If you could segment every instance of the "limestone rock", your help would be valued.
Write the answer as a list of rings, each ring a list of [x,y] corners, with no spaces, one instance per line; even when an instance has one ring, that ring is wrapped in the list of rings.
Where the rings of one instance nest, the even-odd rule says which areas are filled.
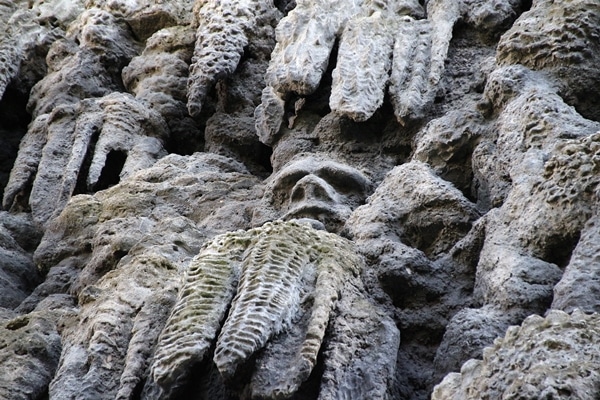
[[[46,297],[52,293],[74,292],[78,299],[79,311],[62,334],[63,348],[57,370],[51,382],[49,392],[51,398],[69,398],[73,397],[130,399],[134,392],[141,391],[149,375],[149,365],[158,336],[173,305],[180,282],[180,274],[205,241],[216,233],[248,227],[251,214],[243,209],[257,199],[257,179],[248,174],[243,165],[219,156],[199,153],[192,156],[168,156],[149,168],[132,175],[116,186],[93,195],[76,196],[69,202],[59,217],[50,224],[34,256],[43,271],[49,271],[45,280],[22,305],[23,310],[42,307]],[[222,193],[228,193],[231,200],[218,211]],[[160,388],[148,382],[145,390],[149,395]]]
[[[441,384],[436,387],[432,396],[434,400],[449,399],[514,398],[535,399],[546,396],[558,399],[578,398],[585,399],[594,399],[598,394],[598,356],[595,344],[598,339],[598,314],[587,315],[576,311],[571,316],[561,311],[551,311],[546,318],[532,316],[526,319],[521,326],[511,327],[504,337],[495,341],[493,346],[484,350],[483,361],[471,360],[463,365],[461,372],[448,375]]]
[[[526,315],[543,313],[551,306],[554,285],[560,280],[587,220],[592,216],[592,205],[596,203],[595,191],[597,186],[594,158],[596,147],[598,124],[583,118],[567,105],[550,89],[550,85],[538,75],[520,66],[502,67],[493,73],[484,92],[499,112],[497,119],[497,138],[494,145],[496,154],[510,154],[511,158],[489,159],[496,166],[488,168],[498,175],[508,174],[509,178],[506,188],[510,188],[501,207],[489,211],[485,218],[485,238],[478,260],[474,291],[475,300],[484,306],[476,319],[485,320],[489,306],[506,317],[504,324],[519,324]],[[488,328],[482,324],[471,326],[465,321],[464,331],[469,331],[469,336],[489,339]],[[453,327],[446,334],[440,348],[446,348],[448,342],[457,343],[464,334],[454,326],[457,320],[450,323]],[[479,313],[472,309],[471,315]]]
[[[557,79],[561,94],[567,103],[575,107],[583,116],[599,121],[600,114],[595,106],[595,101],[598,97],[598,93],[595,89],[600,81],[600,74],[597,67],[600,51],[600,43],[598,39],[600,35],[600,5],[592,0],[579,0],[563,5],[550,0],[535,0],[532,5],[531,9],[522,15],[501,39],[498,45],[497,60],[500,65],[521,64],[533,70],[545,71]]]
[[[168,136],[168,129],[160,115],[136,102],[130,95],[115,93],[102,98],[85,100],[74,106],[66,105],[55,108],[50,115],[45,114],[35,120],[22,142],[19,154],[4,196],[4,207],[10,208],[18,204],[29,204],[36,222],[44,224],[62,210],[73,193],[100,190],[116,183],[134,172],[147,167],[166,154],[163,144]],[[21,198],[21,193],[30,193],[29,198]]]
[[[475,208],[456,188],[434,175],[427,165],[414,161],[394,168],[369,199],[369,204],[358,209],[353,215],[349,224],[356,228],[353,235],[357,237],[382,236],[395,237],[399,241],[422,251],[432,258],[447,251],[470,230],[472,222],[478,218],[479,214]]]
[[[31,256],[28,252],[35,248],[39,234],[33,226],[28,215],[24,214],[17,216],[1,211],[0,217],[0,307],[14,309],[23,301],[40,281],[40,277]]]
[[[120,77],[121,70],[136,53],[136,47],[130,31],[124,21],[103,10],[93,8],[85,11],[71,25],[65,39],[59,40],[53,43],[46,58],[48,69],[47,75],[33,87],[28,105],[28,111],[36,118],[41,115],[50,112],[57,106],[76,103],[87,98],[104,96],[123,89]]]
[[[153,350],[153,346],[172,305],[179,281],[178,272],[197,250],[196,243],[205,238],[187,219],[179,220],[164,220],[157,227],[160,232],[167,232],[134,248],[109,272],[92,285],[86,287],[79,292],[78,302],[81,308],[78,317],[79,322],[63,333],[63,348],[57,371],[50,385],[49,393],[52,398],[112,398],[129,399],[140,383],[148,374],[148,361]]]
[[[0,371],[0,397],[8,399],[23,400],[42,397],[46,393],[48,385],[56,369],[61,349],[61,343],[60,336],[57,331],[57,316],[45,311],[38,311],[29,314],[0,319]]]
[[[267,221],[271,221],[281,218],[285,219],[296,218],[308,218],[320,221],[329,232],[340,232],[353,209],[362,204],[371,190],[371,180],[360,171],[323,154],[299,154],[268,180],[262,207],[255,209],[252,222],[258,227]]]
[[[598,233],[597,228],[598,218],[596,213],[587,222],[581,233],[581,237],[573,251],[568,264],[565,269],[561,279],[554,288],[554,292],[552,308],[570,312],[576,309],[590,313],[599,311],[599,283],[597,249],[597,237]]]
[[[164,119],[169,127],[170,138],[167,148],[186,154],[191,154],[195,148],[190,149],[190,144],[195,142],[202,143],[201,134],[196,123],[188,114],[186,105],[187,97],[188,72],[192,54],[195,37],[193,29],[187,26],[180,25],[159,30],[146,41],[146,46],[141,55],[134,57],[128,65],[122,71],[123,82],[128,91],[135,95],[136,99],[151,109],[157,111]]]
[[[292,93],[305,97],[316,91],[327,69],[336,37],[340,40],[336,66],[333,70],[330,103],[331,110],[359,122],[370,118],[383,102],[387,83],[395,114],[401,125],[412,119],[421,119],[434,100],[439,83],[443,76],[454,25],[460,20],[498,32],[515,18],[520,8],[518,0],[504,5],[497,2],[492,5],[462,1],[435,0],[426,3],[427,19],[423,19],[424,11],[421,4],[415,1],[389,2],[365,2],[349,0],[325,6],[303,1],[278,24],[277,41],[265,79],[269,87],[263,93],[263,104],[256,109],[256,127],[262,142],[270,143],[280,127],[283,108],[277,103],[288,101]]]
[[[382,313],[371,315],[378,310],[365,299],[359,288],[345,292],[344,287],[361,284],[356,279],[361,268],[361,258],[353,251],[351,243],[336,235],[313,229],[310,225],[291,222],[266,223],[262,228],[219,235],[201,251],[189,268],[176,305],[161,336],[153,365],[153,378],[168,390],[181,385],[188,375],[191,365],[203,361],[216,339],[213,361],[226,382],[240,373],[244,365],[253,354],[267,345],[266,352],[257,356],[257,369],[248,388],[254,396],[270,398],[293,395],[310,375],[317,362],[317,357],[328,325],[337,311],[349,313],[350,317],[338,321],[339,326],[333,328],[333,339],[328,350],[332,364],[326,367],[321,385],[322,398],[352,395],[360,387],[369,398],[384,398],[387,390],[387,373],[393,371],[399,336],[391,321]],[[367,348],[373,346],[366,337],[373,337],[385,350],[385,357],[374,364],[368,361],[369,351],[341,349],[347,335],[362,337]],[[345,306],[335,306],[339,298],[343,302],[351,302]],[[361,355],[359,360],[351,359],[357,352]],[[291,323],[299,319],[303,321],[298,326]],[[292,340],[283,337],[289,330]],[[268,343],[275,337],[275,342],[270,349]],[[365,323],[363,317],[375,324]],[[215,337],[222,323],[221,333]],[[226,311],[229,301],[232,309]]]
[[[452,183],[465,194],[471,193],[471,187],[473,179],[472,161],[472,155],[482,136],[488,134],[481,115],[474,111],[464,110],[450,112],[443,116],[428,123],[415,137],[415,148],[413,156],[414,160],[426,163],[432,168],[439,177]]]
[[[258,27],[272,19],[276,9],[271,1],[265,1],[244,0],[242,1],[226,1],[219,3],[209,3],[198,2],[195,7],[196,19],[198,26],[196,37],[196,45],[190,71],[190,79],[188,87],[188,109],[191,116],[199,116],[204,98],[217,80],[232,74],[236,69],[244,52],[244,48],[248,46],[254,35],[254,31],[261,31]]]

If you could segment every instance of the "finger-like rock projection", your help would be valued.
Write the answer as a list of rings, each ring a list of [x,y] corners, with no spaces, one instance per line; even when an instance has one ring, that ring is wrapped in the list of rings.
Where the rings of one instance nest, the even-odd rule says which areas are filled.
[[[553,309],[546,318],[538,316],[528,317],[521,325],[511,327],[503,338],[497,339],[492,347],[486,348],[483,353],[483,360],[471,360],[465,363],[459,373],[450,374],[434,389],[432,400],[494,399],[507,398],[532,399],[548,398],[557,399],[594,399],[598,397],[600,358],[597,344],[600,339],[600,318],[598,314],[587,315],[577,310],[571,315]]]
[[[163,143],[168,138],[168,129],[162,117],[154,111],[141,105],[129,94],[115,93],[99,99],[84,100],[75,105],[64,105],[56,108],[49,114],[45,114],[35,120],[21,143],[19,154],[4,195],[3,204],[5,208],[30,206],[35,221],[43,224],[64,207],[73,193],[93,191],[107,188],[134,172],[150,166],[158,159],[166,154]]]
[[[359,121],[366,121],[382,105],[387,87],[398,122],[422,118],[428,106],[433,102],[438,84],[444,73],[444,66],[454,25],[460,19],[475,25],[489,25],[490,32],[497,32],[498,25],[505,26],[508,20],[515,18],[520,3],[516,0],[502,6],[481,2],[474,4],[467,0],[457,1],[433,0],[428,2],[425,11],[418,1],[370,1],[348,0],[325,3],[302,1],[278,24],[277,41],[266,76],[267,87],[263,90],[262,103],[256,110],[256,125],[259,136],[264,143],[269,143],[280,128],[286,102],[291,93],[304,97],[316,91],[328,66],[335,41],[339,38],[336,66],[332,73],[332,85],[329,105],[333,111]],[[423,19],[426,11],[427,19]]]
[[[358,390],[364,390],[366,398],[384,398],[390,373],[394,368],[399,336],[394,324],[367,299],[358,277],[363,262],[349,241],[336,235],[312,228],[309,224],[291,221],[268,223],[259,228],[224,234],[213,239],[190,264],[175,307],[160,338],[152,368],[154,379],[169,393],[184,384],[191,368],[209,356],[211,347],[215,346],[213,361],[226,382],[239,375],[253,355],[257,366],[247,388],[253,398],[286,398],[293,395],[310,375],[317,362],[317,358],[327,331],[331,339],[325,350],[328,356],[320,389],[321,398],[348,396]],[[349,336],[360,341],[356,350],[346,349],[343,338]],[[369,350],[377,345],[379,354],[377,362],[370,361]]]
[[[45,281],[19,306],[19,311],[30,311],[53,293],[72,293],[79,299],[77,312],[62,332],[62,353],[50,387],[50,398],[131,399],[143,388],[145,394],[140,398],[150,398],[159,388],[149,383],[149,365],[158,337],[173,306],[181,282],[180,274],[199,251],[203,243],[216,234],[249,227],[252,205],[258,201],[260,179],[251,176],[242,165],[230,159],[207,153],[197,153],[191,156],[168,155],[151,167],[136,173],[111,188],[89,195],[74,196],[59,216],[51,222],[35,254],[36,265],[47,275]],[[222,193],[227,193],[229,201],[223,202]]]
[[[196,35],[196,44],[190,70],[190,78],[188,86],[188,109],[191,116],[199,116],[204,98],[217,80],[231,75],[236,69],[244,53],[244,49],[268,22],[275,17],[277,10],[271,0],[225,0],[217,2],[211,2],[197,1],[194,8],[196,21],[198,27]]]

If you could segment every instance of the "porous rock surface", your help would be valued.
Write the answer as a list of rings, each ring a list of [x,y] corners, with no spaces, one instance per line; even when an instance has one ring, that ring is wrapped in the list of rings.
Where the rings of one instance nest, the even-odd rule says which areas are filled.
[[[582,399],[592,399],[597,396],[599,355],[594,343],[600,333],[598,323],[598,314],[585,314],[579,310],[570,315],[558,310],[553,310],[544,318],[537,316],[530,316],[519,326],[513,326],[508,329],[505,336],[495,340],[493,346],[484,349],[483,360],[471,360],[464,364],[459,373],[449,374],[434,390],[432,399],[464,399],[509,398],[534,399],[542,398],[565,399],[575,398]],[[525,358],[521,356],[525,351],[531,357]]]
[[[0,0],[0,355],[0,397],[10,399],[329,399],[598,398],[597,315],[600,303],[599,225],[600,155],[600,4],[595,0],[441,0],[229,1],[181,0]]]

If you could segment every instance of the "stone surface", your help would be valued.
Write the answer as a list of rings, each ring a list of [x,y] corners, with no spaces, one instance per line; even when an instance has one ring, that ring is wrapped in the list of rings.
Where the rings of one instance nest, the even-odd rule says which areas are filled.
[[[44,310],[34,312],[24,315],[14,316],[7,318],[3,316],[0,320],[0,347],[2,351],[0,358],[0,364],[2,372],[0,376],[0,394],[3,398],[22,399],[42,398],[47,392],[48,384],[55,372],[61,349],[61,339],[57,329],[57,322],[60,312]]]
[[[133,175],[110,189],[93,195],[75,196],[49,228],[35,254],[36,261],[42,270],[49,270],[46,279],[20,307],[23,311],[33,308],[51,293],[72,293],[77,296],[78,312],[72,323],[62,333],[62,351],[56,373],[48,390],[52,398],[131,398],[132,393],[140,390],[149,373],[149,365],[157,338],[173,305],[180,282],[180,275],[205,240],[216,233],[248,227],[251,215],[242,209],[252,202],[258,180],[249,174],[241,164],[220,156],[198,153],[192,156],[167,156],[152,167]],[[218,213],[216,206],[226,192],[231,198]],[[138,212],[146,209],[145,216]]]
[[[175,307],[160,337],[153,365],[153,378],[169,391],[185,383],[191,365],[202,361],[214,344],[213,361],[226,382],[235,379],[251,356],[266,346],[265,351],[257,356],[256,365],[248,390],[254,398],[291,397],[312,373],[327,327],[333,324],[331,338],[325,351],[327,358],[320,389],[320,398],[340,397],[385,398],[389,377],[395,366],[395,355],[400,336],[392,321],[367,300],[357,277],[362,267],[362,261],[350,242],[338,236],[292,220],[291,222],[269,223],[249,231],[240,231],[215,237],[190,264]],[[371,352],[376,348],[377,352],[376,363]],[[354,349],[347,348],[347,342],[353,343]]]
[[[25,214],[13,215],[3,211],[0,214],[0,306],[9,309],[14,309],[24,300],[40,281],[41,277],[38,273],[30,253],[37,245],[40,237],[38,231],[33,225],[29,215]]]
[[[496,340],[493,346],[484,350],[483,360],[471,360],[464,364],[459,373],[450,374],[434,390],[432,399],[457,399],[512,398],[535,399],[542,397],[550,397],[554,399],[567,399],[572,398],[591,399],[597,396],[598,379],[597,366],[599,357],[594,342],[598,340],[598,314],[587,315],[577,311],[570,316],[562,311],[552,310],[546,318],[532,316],[526,319],[521,326],[514,326],[509,329],[504,337]]]
[[[600,123],[598,105],[599,6],[594,0],[446,0],[226,1],[178,0],[0,0],[0,251],[0,397],[46,399],[330,399],[429,399],[436,384],[436,398],[554,397],[597,398],[594,325],[599,302],[597,246]]]
[[[137,102],[128,94],[114,93],[98,99],[83,100],[74,106],[68,105],[57,107],[49,114],[44,114],[36,119],[22,141],[18,157],[5,191],[3,203],[5,208],[30,208],[36,222],[44,224],[59,213],[73,194],[104,189],[136,171],[150,166],[159,158],[165,155],[164,144],[168,135],[168,128],[159,114]],[[28,193],[29,199],[21,195]]]

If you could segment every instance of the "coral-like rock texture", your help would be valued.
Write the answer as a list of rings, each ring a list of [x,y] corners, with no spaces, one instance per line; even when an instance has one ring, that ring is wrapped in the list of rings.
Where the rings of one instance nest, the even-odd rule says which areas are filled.
[[[600,199],[600,2],[593,0],[0,0],[0,399],[168,400],[233,399],[273,400],[483,398],[600,398],[596,355],[600,290]]]
[[[217,80],[232,74],[236,69],[243,55],[246,47],[262,28],[261,26],[273,18],[276,10],[271,0],[241,0],[237,1],[226,0],[218,2],[206,2],[198,1],[195,6],[195,16],[198,27],[196,35],[196,44],[192,61],[188,91],[188,110],[192,116],[197,116],[201,112],[203,99]]]
[[[598,340],[599,318],[597,314],[587,315],[579,311],[569,315],[561,311],[552,310],[546,318],[532,316],[526,319],[522,325],[509,328],[505,336],[495,341],[493,346],[485,349],[483,355],[483,360],[470,360],[461,368],[461,372],[448,375],[441,384],[434,389],[432,400],[452,399],[512,398],[535,399],[546,397],[557,399],[567,399],[571,398],[590,399],[597,397],[599,355],[593,343]],[[525,351],[531,358],[522,358]]]
[[[190,265],[176,305],[160,338],[153,365],[153,378],[163,386],[184,378],[191,364],[202,362],[215,342],[213,361],[225,380],[231,380],[253,354],[267,346],[266,351],[257,355],[257,370],[248,388],[255,396],[270,398],[293,395],[310,375],[317,362],[317,357],[330,321],[335,325],[336,301],[349,302],[340,310],[351,315],[333,329],[334,338],[328,350],[330,356],[322,384],[321,396],[351,396],[357,389],[362,390],[365,398],[384,398],[387,388],[384,371],[393,369],[399,336],[393,327],[367,300],[359,300],[361,292],[358,287],[345,292],[346,285],[354,285],[363,263],[348,241],[336,235],[314,229],[310,225],[291,222],[266,223],[263,227],[218,236],[203,249]],[[374,346],[365,335],[372,333],[383,360],[371,365],[367,360],[354,359],[338,336],[362,336],[361,343],[368,348]],[[357,382],[363,382],[371,386],[363,387]],[[289,330],[292,340],[285,338]],[[301,319],[295,327],[291,322]],[[357,303],[355,316],[353,303]],[[367,351],[358,354],[369,356]],[[271,347],[270,339],[276,339]]]

